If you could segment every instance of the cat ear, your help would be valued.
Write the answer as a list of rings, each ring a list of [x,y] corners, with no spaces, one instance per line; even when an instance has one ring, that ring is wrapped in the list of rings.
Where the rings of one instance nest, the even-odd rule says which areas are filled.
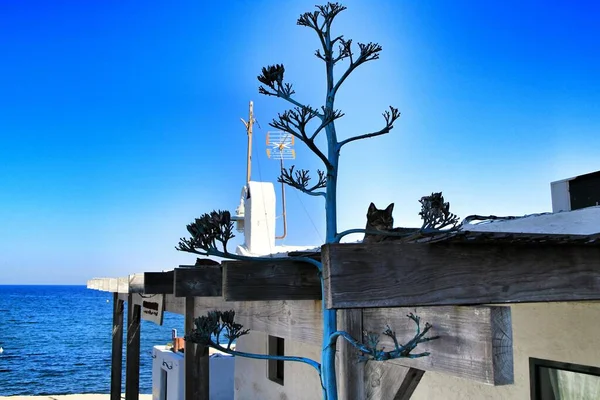
[[[392,203],[386,208],[385,212],[386,210],[386,212],[391,214],[393,210],[394,206],[394,203]]]
[[[373,202],[371,202],[369,207],[368,209],[367,216],[371,215],[372,214],[376,211],[377,211],[377,209]]]

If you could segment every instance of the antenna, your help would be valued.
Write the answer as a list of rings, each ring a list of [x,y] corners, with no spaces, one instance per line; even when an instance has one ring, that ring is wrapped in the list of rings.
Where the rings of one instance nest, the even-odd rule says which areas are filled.
[[[246,185],[244,188],[242,193],[246,190],[250,181],[251,175],[251,166],[252,144],[252,136],[253,124],[256,122],[253,116],[253,103],[251,100],[249,103],[249,118],[247,123],[243,118],[240,118],[242,122],[246,128],[247,136],[247,164]],[[241,197],[239,206],[236,209],[236,214],[233,218],[234,221],[236,221],[236,228],[238,232],[244,232],[245,214],[244,202],[246,195],[243,194]]]
[[[292,148],[294,144],[294,137],[288,133],[280,132],[267,132],[266,145],[272,147],[266,149],[267,155],[269,159],[279,160],[281,170],[283,170],[283,159],[295,159],[295,150]],[[287,235],[287,223],[286,212],[285,189],[285,184],[281,181],[282,204],[283,212],[283,227],[284,231],[282,236],[276,236],[276,239],[284,239]]]
[[[267,132],[266,144],[272,148],[266,150],[268,158],[273,159],[277,159],[281,160],[288,159],[295,159],[295,150],[292,148],[294,144],[294,137],[288,133],[280,132]]]
[[[242,122],[246,128],[248,140],[247,149],[247,177],[246,181],[249,182],[251,177],[251,168],[252,146],[252,141],[253,125],[256,121],[253,115],[253,103],[251,100],[249,103],[249,118],[247,123],[243,118],[240,118]]]

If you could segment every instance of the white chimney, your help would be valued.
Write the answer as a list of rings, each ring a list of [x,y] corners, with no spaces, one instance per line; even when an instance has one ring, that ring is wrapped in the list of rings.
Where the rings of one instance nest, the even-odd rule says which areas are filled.
[[[273,254],[275,247],[275,233],[276,199],[274,185],[269,182],[259,182],[251,181],[243,188],[241,203],[236,211],[239,218],[243,218],[243,228],[245,239],[242,249],[238,248],[237,253],[242,254],[249,253],[253,255],[264,255]],[[238,230],[242,230],[242,224],[238,224]]]

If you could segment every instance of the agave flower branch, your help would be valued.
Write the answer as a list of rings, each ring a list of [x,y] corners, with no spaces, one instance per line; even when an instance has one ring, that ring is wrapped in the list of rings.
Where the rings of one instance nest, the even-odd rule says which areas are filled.
[[[319,132],[334,120],[344,115],[338,110],[332,112],[326,111],[323,107],[323,114],[321,114],[309,106],[300,106],[279,114],[277,118],[272,121],[269,125],[276,129],[278,129],[295,137],[307,145],[323,162],[327,166],[331,165],[323,152],[315,145],[314,141]],[[318,117],[321,121],[321,123],[310,136],[307,133],[307,125],[314,117]]]
[[[318,170],[317,169],[318,179],[317,183],[309,187],[310,178],[309,171],[304,169],[296,170],[294,164],[288,169],[283,169],[277,182],[284,183],[305,193],[314,196],[324,196],[325,192],[316,190],[318,189],[326,187],[326,177],[324,171]]]
[[[404,345],[399,343],[395,332],[388,326],[382,334],[391,338],[394,343],[394,349],[386,352],[383,347],[379,349],[380,335],[369,332],[364,332],[364,343],[360,343],[346,332],[342,331],[334,332],[330,337],[330,345],[334,344],[337,338],[341,336],[360,352],[359,360],[362,361],[372,360],[377,361],[383,361],[400,358],[418,358],[430,355],[430,352],[415,353],[411,353],[419,344],[438,339],[440,336],[425,337],[432,327],[428,322],[421,331],[420,318],[412,313],[406,316],[416,324],[416,332],[413,338]]]
[[[228,254],[227,247],[228,241],[234,237],[233,230],[233,223],[231,220],[230,212],[218,210],[203,214],[200,218],[196,218],[194,222],[186,226],[187,230],[191,236],[190,238],[181,238],[177,248],[179,250],[204,255],[215,254],[219,252],[218,243],[222,244],[223,253]]]
[[[430,196],[423,196],[419,201],[421,204],[421,211],[419,214],[423,220],[422,230],[438,230],[450,226],[452,230],[457,226],[459,219],[456,215],[450,212],[450,202],[444,202],[444,198],[441,191],[436,193],[432,193]]]
[[[233,343],[239,338],[249,333],[249,329],[244,329],[243,325],[235,322],[235,310],[219,311],[215,310],[208,313],[207,315],[198,317],[194,321],[195,328],[185,335],[185,340],[204,346],[212,347],[227,354],[249,358],[260,359],[267,359],[287,361],[302,362],[312,366],[320,373],[321,371],[321,366],[318,362],[304,357],[290,356],[277,356],[260,354],[243,352],[232,349]]]
[[[344,145],[348,143],[356,140],[369,138],[379,136],[388,133],[393,129],[393,125],[395,121],[399,118],[401,114],[398,109],[391,106],[389,106],[389,111],[387,110],[382,114],[384,118],[385,122],[385,126],[378,131],[373,132],[351,137],[342,141],[338,145],[338,151]]]

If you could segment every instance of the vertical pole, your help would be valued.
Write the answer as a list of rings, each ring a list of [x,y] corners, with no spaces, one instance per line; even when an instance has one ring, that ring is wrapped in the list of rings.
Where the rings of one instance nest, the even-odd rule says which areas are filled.
[[[245,124],[247,129],[248,142],[247,151],[247,182],[249,182],[251,177],[251,169],[252,147],[252,139],[254,119],[253,114],[253,103],[254,102],[250,101],[249,106],[249,121]]]
[[[123,300],[119,299],[119,293],[115,292],[113,295],[113,318],[112,341],[111,375],[111,385],[110,400],[121,400],[122,372],[123,335],[123,324],[124,304]]]
[[[129,292],[128,299],[128,316],[126,360],[126,379],[125,400],[139,400],[139,377],[140,355],[140,329],[141,309],[141,305],[135,305],[133,301],[133,294]]]
[[[364,363],[358,363],[358,351],[345,340],[340,340],[338,344],[339,348],[339,361],[338,379],[339,377],[338,394],[339,400],[364,400],[366,392],[365,389],[365,382]],[[362,318],[362,309],[346,309],[338,311],[338,315],[339,329],[347,332],[352,336],[360,341],[363,335]]]
[[[285,186],[285,185],[282,181],[281,183],[282,205],[282,210],[283,210],[282,214],[283,218],[283,234],[280,236],[276,236],[276,239],[284,239],[287,235],[287,224],[286,207]],[[282,172],[283,170],[283,158],[281,158],[280,161],[280,168]]]
[[[417,387],[419,383],[425,372],[425,371],[414,368],[407,368],[406,374],[393,400],[409,400]]]
[[[205,346],[198,345],[186,340],[185,345],[185,400],[209,400],[210,387],[209,386],[209,365],[208,348]],[[185,310],[185,332],[190,332],[194,327],[194,297],[186,297]]]

